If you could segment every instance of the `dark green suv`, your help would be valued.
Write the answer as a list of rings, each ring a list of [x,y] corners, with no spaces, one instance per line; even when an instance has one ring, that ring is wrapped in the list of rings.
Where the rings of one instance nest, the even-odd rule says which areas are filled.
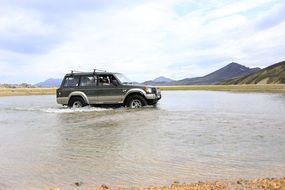
[[[155,105],[161,97],[161,93],[159,88],[151,86],[139,84],[135,84],[129,81],[123,74],[119,73],[115,73],[98,71],[94,70],[94,72],[73,72],[66,74],[59,89],[57,89],[56,93],[57,99],[57,103],[64,105],[68,105],[68,107],[72,107],[76,108],[81,107],[88,105],[102,105],[106,104],[111,105],[123,105],[132,108],[137,108],[142,107],[148,105]]]

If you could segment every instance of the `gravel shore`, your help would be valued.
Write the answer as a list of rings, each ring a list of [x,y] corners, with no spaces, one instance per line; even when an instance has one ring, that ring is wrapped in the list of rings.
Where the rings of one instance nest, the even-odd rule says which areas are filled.
[[[99,187],[91,189],[90,188],[86,188],[86,190],[249,190],[285,190],[285,177],[281,178],[268,178],[248,180],[244,179],[240,179],[236,181],[230,181],[224,180],[205,182],[190,183],[190,184],[175,182],[172,185],[168,186],[155,186],[157,187],[152,186],[144,188],[113,188],[104,184]],[[44,189],[47,190],[61,190],[58,188],[47,188],[49,189]],[[75,185],[77,186],[82,186],[83,190],[84,184],[84,183],[76,184]]]

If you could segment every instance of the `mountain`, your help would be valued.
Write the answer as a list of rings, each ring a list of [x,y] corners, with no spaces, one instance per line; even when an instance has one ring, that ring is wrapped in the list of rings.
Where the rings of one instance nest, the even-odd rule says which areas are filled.
[[[177,80],[177,81],[163,77],[159,77],[153,80],[144,82],[144,84],[155,85],[203,85],[214,84],[218,84],[223,81],[233,78],[243,76],[245,76],[249,74],[254,73],[260,70],[260,68],[250,68],[233,62],[220,69],[202,77],[188,78],[183,79],[181,80]]]
[[[58,79],[50,78],[51,79],[47,79],[46,81],[35,84],[34,86],[41,87],[56,87],[60,86],[62,79]]]
[[[283,61],[278,63],[277,63],[265,68],[260,70],[257,72],[246,75],[247,76],[238,77],[231,79],[225,81],[220,84],[284,84],[285,82],[285,61]]]
[[[159,77],[153,80],[153,82],[159,82],[157,83],[166,82],[171,82],[175,80],[162,76]]]
[[[144,84],[152,85],[157,84],[162,84],[172,82],[175,80],[162,76],[159,77],[155,78],[154,80],[146,81],[145,80]]]
[[[200,85],[217,84],[221,82],[222,81],[236,77],[244,76],[249,74],[252,73],[256,72],[261,69],[259,68],[252,68],[246,67],[237,63],[231,62],[233,63],[231,63],[220,69],[202,77],[191,78],[187,78],[174,82],[173,83],[173,84],[186,85]]]

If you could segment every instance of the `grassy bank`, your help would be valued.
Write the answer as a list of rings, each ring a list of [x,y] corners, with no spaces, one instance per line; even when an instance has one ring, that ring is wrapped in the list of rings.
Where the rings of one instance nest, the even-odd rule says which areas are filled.
[[[231,91],[250,92],[285,92],[285,84],[265,84],[263,85],[193,85],[173,86],[159,86],[161,90],[199,90],[218,91]]]
[[[0,88],[0,96],[15,96],[32,95],[46,95],[55,94],[56,89],[54,88]]]
[[[218,91],[228,91],[249,92],[285,92],[285,84],[269,84],[267,85],[195,85],[173,86],[159,86],[161,90],[199,90]],[[0,88],[0,96],[12,96],[31,95],[46,95],[55,94],[56,88]]]

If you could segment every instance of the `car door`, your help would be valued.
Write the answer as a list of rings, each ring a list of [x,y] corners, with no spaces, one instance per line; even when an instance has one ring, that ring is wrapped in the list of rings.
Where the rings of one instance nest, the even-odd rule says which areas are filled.
[[[97,103],[102,104],[113,104],[122,103],[123,101],[123,94],[124,94],[122,86],[116,81],[115,82],[116,78],[111,74],[101,74],[99,75],[98,76],[98,92]]]
[[[98,95],[98,85],[97,76],[96,76],[92,74],[90,75],[82,75],[80,79],[79,90],[80,91],[84,93],[87,97],[89,101],[89,104],[96,104]]]

